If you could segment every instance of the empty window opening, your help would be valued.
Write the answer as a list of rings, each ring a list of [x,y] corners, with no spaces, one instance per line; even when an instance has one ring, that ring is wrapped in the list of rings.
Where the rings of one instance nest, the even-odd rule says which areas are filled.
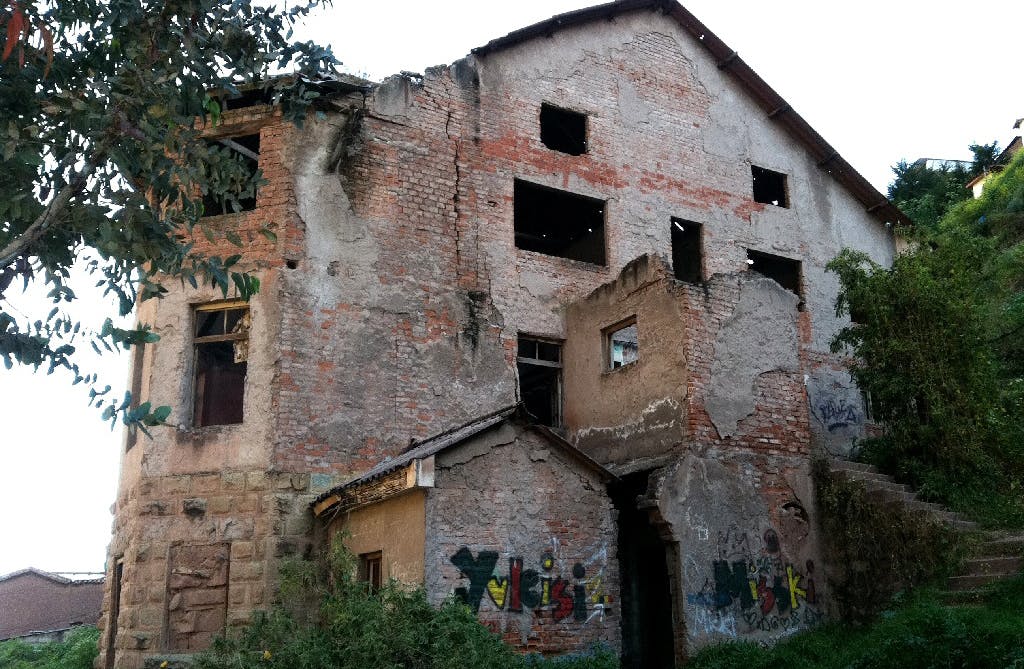
[[[698,223],[672,218],[671,225],[672,258],[674,275],[678,280],[696,284],[703,281],[702,225]]]
[[[560,108],[545,103],[541,105],[540,119],[541,141],[547,148],[572,155],[580,155],[586,153],[587,119],[585,114]]]
[[[260,148],[260,135],[256,133],[251,135],[228,137],[206,141],[211,150],[209,158],[211,184],[223,192],[230,193],[231,198],[221,193],[208,192],[203,195],[204,216],[212,216],[253,210],[256,206],[256,191],[249,178],[257,173]],[[217,166],[225,161],[233,161],[241,164],[244,168],[245,174],[228,176]],[[237,201],[233,203],[231,196]]]
[[[109,611],[107,625],[107,645],[104,665],[105,669],[114,669],[117,638],[124,566],[123,558],[116,558],[113,570],[113,577],[111,581]]]
[[[517,363],[520,397],[527,412],[540,424],[555,427],[561,427],[561,344],[554,342],[520,336],[518,340],[518,354]]]
[[[382,568],[382,551],[363,554],[359,556],[359,576],[360,580],[367,582],[373,591],[377,591],[381,588],[383,583]]]
[[[249,344],[248,337],[250,322],[249,308],[243,303],[202,305],[196,308],[194,341],[195,347],[194,421],[196,427],[242,423],[243,418],[243,402]]]
[[[141,403],[145,356],[145,344],[139,343],[134,344],[131,383],[130,389],[131,397],[131,408],[135,410]],[[129,428],[126,439],[126,451],[131,450],[137,442],[139,429],[136,425]]]
[[[752,175],[754,200],[759,203],[768,204],[788,208],[789,204],[787,189],[787,178],[785,174],[756,166],[751,165]]]
[[[260,105],[271,105],[274,101],[274,91],[271,89],[265,89],[261,87],[256,87],[246,90],[240,91],[237,95],[224,97],[219,100],[221,105],[222,111],[233,110]]]
[[[614,370],[636,362],[639,356],[638,333],[635,318],[627,323],[621,324],[610,329],[607,333],[608,368]]]
[[[514,187],[514,215],[515,245],[521,249],[601,265],[605,264],[604,223],[605,202],[600,200],[516,180]]]
[[[803,309],[803,304],[801,288],[801,263],[796,260],[757,251],[747,250],[747,262],[750,269],[766,277],[773,279],[782,287],[801,297],[800,308]]]

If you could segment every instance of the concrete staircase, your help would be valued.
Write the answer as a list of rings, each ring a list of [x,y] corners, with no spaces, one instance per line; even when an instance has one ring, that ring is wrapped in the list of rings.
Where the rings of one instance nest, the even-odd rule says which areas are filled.
[[[860,481],[871,495],[884,502],[898,504],[907,509],[924,512],[959,532],[972,535],[972,557],[965,561],[960,573],[947,580],[947,599],[952,603],[967,603],[982,596],[984,586],[1019,574],[1024,568],[1024,534],[1013,534],[997,532],[981,532],[977,523],[938,504],[921,501],[909,486],[897,483],[891,476],[881,473],[875,466],[838,459],[831,459],[830,470],[851,480]]]

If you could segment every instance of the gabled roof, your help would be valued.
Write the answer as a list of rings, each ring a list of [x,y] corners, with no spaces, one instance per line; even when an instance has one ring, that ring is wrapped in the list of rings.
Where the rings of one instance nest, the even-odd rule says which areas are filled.
[[[540,434],[563,453],[607,482],[617,478],[614,474],[547,427],[530,423],[521,405],[517,404],[484,415],[462,425],[419,442],[415,442],[402,454],[384,460],[354,479],[326,491],[310,503],[319,516],[334,503],[323,504],[332,498],[338,498],[344,492],[371,482],[415,462],[437,455],[505,422],[518,417],[524,428]]]
[[[0,575],[0,583],[20,576],[29,575],[33,575],[61,584],[79,584],[98,583],[104,580],[102,575],[91,579],[70,579],[61,575],[32,567],[19,570],[4,575]]]
[[[911,220],[874,187],[858,172],[740,57],[691,13],[674,0],[619,0],[558,15],[549,19],[515,31],[472,50],[473,55],[481,57],[536,38],[549,37],[561,29],[609,19],[627,12],[646,10],[660,11],[672,18],[707,50],[720,69],[728,72],[753,99],[770,118],[780,125],[809,152],[818,165],[849,191],[865,208],[867,212],[883,223],[912,224]]]

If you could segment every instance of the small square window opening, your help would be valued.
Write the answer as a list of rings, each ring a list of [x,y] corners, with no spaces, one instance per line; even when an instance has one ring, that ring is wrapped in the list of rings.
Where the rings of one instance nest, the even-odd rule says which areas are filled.
[[[540,424],[552,427],[561,427],[561,343],[521,336],[518,339],[517,368],[520,386],[519,393],[527,412]]]
[[[703,265],[702,226],[698,223],[672,218],[671,225],[672,259],[674,276],[678,280],[696,284],[703,282]]]
[[[755,202],[788,208],[789,204],[787,189],[787,176],[782,173],[752,165],[753,194]]]
[[[608,331],[607,335],[608,369],[614,370],[636,362],[639,356],[638,333],[636,321],[633,320],[627,323],[616,326]]]
[[[196,427],[235,424],[243,422],[243,401],[249,344],[248,337],[250,325],[249,308],[243,303],[220,303],[196,307],[194,339],[195,359],[194,399],[193,422]]]
[[[211,150],[210,162],[212,170],[211,177],[219,176],[219,172],[216,168],[217,162],[229,160],[241,163],[249,175],[256,175],[259,166],[260,134],[256,133],[251,135],[228,137],[206,141]],[[208,193],[203,195],[203,216],[213,216],[234,213],[238,211],[250,211],[256,208],[256,189],[248,186],[247,180],[234,180],[216,184],[232,194],[237,198],[237,211],[234,203],[218,194]]]
[[[581,113],[560,108],[545,103],[541,105],[540,119],[541,141],[547,148],[575,156],[584,154],[587,150],[587,116]]]
[[[544,254],[601,265],[605,265],[604,219],[605,201],[537,185],[516,179],[514,186],[514,220],[515,244],[517,248]]]

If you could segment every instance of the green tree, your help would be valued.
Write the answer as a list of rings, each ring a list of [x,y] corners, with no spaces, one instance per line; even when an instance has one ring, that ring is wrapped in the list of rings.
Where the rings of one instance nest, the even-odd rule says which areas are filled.
[[[988,170],[994,165],[999,153],[998,142],[987,144],[975,144],[968,146],[973,156],[970,166],[959,164],[952,166],[928,167],[924,160],[907,163],[904,159],[892,167],[895,178],[888,188],[888,197],[919,226],[930,228],[935,227],[944,215],[955,205],[969,198],[971,193],[966,187],[970,180]]]
[[[1020,343],[1024,325],[1024,162],[1023,153],[988,183],[983,198],[967,200],[952,207],[937,224],[903,232],[912,240],[912,250],[896,258],[890,270],[874,264],[863,254],[846,250],[829,265],[841,282],[837,314],[852,313],[854,322],[838,334],[832,348],[854,353],[853,372],[862,388],[870,392],[887,435],[866,444],[866,456],[923,488],[924,492],[962,509],[986,513],[992,523],[1024,524],[1024,504],[1019,493],[1024,482],[1024,344]]]
[[[0,182],[0,356],[8,368],[15,364],[71,369],[77,381],[97,382],[77,366],[75,349],[87,342],[98,349],[156,340],[146,329],[124,330],[110,324],[82,324],[66,314],[66,306],[77,298],[67,282],[77,258],[101,287],[119,301],[121,315],[129,313],[137,299],[151,299],[165,291],[160,280],[171,276],[193,284],[204,280],[247,299],[259,285],[239,262],[239,254],[224,258],[199,255],[189,242],[196,226],[202,227],[203,195],[219,199],[234,211],[262,180],[225,148],[208,145],[202,138],[205,124],[217,124],[222,106],[213,91],[236,95],[241,87],[261,87],[280,102],[287,117],[300,124],[317,94],[306,78],[335,66],[330,49],[289,40],[294,22],[309,13],[320,0],[301,1],[284,10],[246,0],[43,0],[39,2],[0,1]],[[6,294],[22,281],[45,284],[53,309],[21,318],[10,309]],[[167,412],[130,411],[128,401],[98,398],[107,416],[160,421]]]

